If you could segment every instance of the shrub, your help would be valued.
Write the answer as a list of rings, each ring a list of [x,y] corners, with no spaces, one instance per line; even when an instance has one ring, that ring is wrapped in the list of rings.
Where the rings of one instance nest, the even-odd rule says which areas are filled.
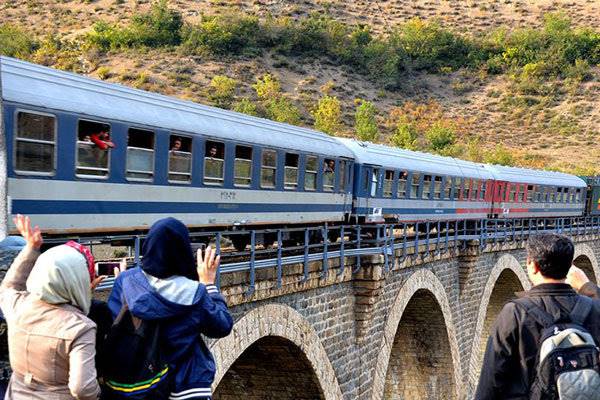
[[[373,103],[365,100],[359,100],[359,104],[356,109],[355,118],[355,127],[356,135],[359,140],[375,142],[379,135],[379,131],[376,120],[376,115],[377,111]]]
[[[253,116],[258,116],[258,109],[255,103],[253,103],[250,99],[244,98],[243,98],[233,106],[233,111]]]
[[[275,121],[280,122],[296,125],[299,124],[301,115],[299,109],[295,106],[291,100],[283,96],[279,96],[279,97],[266,101],[266,109],[267,117]]]
[[[490,150],[485,153],[484,158],[485,163],[502,165],[507,166],[514,165],[514,158],[509,149],[502,145],[498,144],[494,150]]]
[[[256,83],[252,86],[255,90],[259,99],[263,101],[276,98],[281,95],[281,87],[279,81],[274,77],[270,74],[266,74],[261,78],[257,79]]]
[[[215,75],[212,79],[209,85],[209,97],[212,102],[218,107],[223,108],[229,108],[233,100],[234,100],[235,92],[238,82],[234,79],[221,75]]]
[[[335,97],[326,95],[321,98],[312,114],[315,120],[315,129],[335,136],[341,130],[341,105],[339,100]]]
[[[0,54],[12,57],[15,57],[25,59],[29,58],[37,46],[37,43],[32,39],[28,33],[17,27],[9,24],[0,24]]]
[[[428,142],[428,149],[436,153],[444,155],[449,155],[452,149],[451,148],[455,143],[455,133],[453,129],[438,122],[430,127],[425,134],[425,137]]]
[[[410,150],[417,150],[419,146],[418,145],[418,133],[414,125],[406,122],[407,123],[400,123],[397,127],[390,139],[391,143],[395,146]]]
[[[97,69],[97,71],[98,77],[103,80],[105,80],[109,78],[112,74],[110,68],[106,66],[104,66]]]

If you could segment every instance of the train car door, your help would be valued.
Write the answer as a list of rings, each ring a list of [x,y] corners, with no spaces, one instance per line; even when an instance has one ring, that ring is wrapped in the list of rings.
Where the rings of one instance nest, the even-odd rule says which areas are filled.
[[[367,166],[365,169],[365,179],[368,180],[368,187],[365,194],[367,211],[367,222],[379,222],[383,220],[382,209],[381,205],[379,203],[378,199],[382,186],[382,180],[380,176],[382,169],[378,166]]]
[[[509,210],[506,208],[506,204],[505,200],[506,196],[506,192],[509,187],[508,181],[494,181],[493,187],[492,206],[492,214],[494,218],[502,217],[508,214]]]

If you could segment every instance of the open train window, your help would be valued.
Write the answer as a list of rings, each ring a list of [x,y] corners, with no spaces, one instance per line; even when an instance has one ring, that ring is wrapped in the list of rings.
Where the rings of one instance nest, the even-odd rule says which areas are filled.
[[[423,187],[421,199],[429,199],[432,188],[432,176],[430,175],[424,175],[423,178]]]
[[[48,175],[54,174],[55,169],[56,118],[50,115],[25,112],[18,112],[16,120],[16,139],[15,170],[19,172]]]
[[[526,195],[527,202],[533,202],[534,197],[535,187],[532,185],[528,185],[527,188],[527,197]]]
[[[518,202],[522,203],[524,202],[525,194],[525,185],[517,185],[517,194]]]
[[[345,192],[347,183],[346,180],[347,173],[346,168],[347,168],[346,161],[339,160],[338,164],[339,176],[339,187],[338,191],[341,192]]]
[[[511,202],[515,202],[516,200],[516,186],[514,183],[510,183],[509,186],[510,187],[509,192],[509,196],[508,201]]]
[[[435,176],[434,179],[434,199],[441,199],[442,187],[442,177],[440,176]]]
[[[304,190],[316,190],[317,182],[317,157],[308,156],[306,158],[305,175]]]
[[[420,182],[420,174],[418,173],[413,173],[412,172],[410,197],[413,198],[417,198]]]
[[[405,198],[406,196],[406,190],[407,178],[408,174],[407,171],[399,171],[398,185],[397,188],[397,197],[400,198]]]
[[[252,148],[248,146],[237,145],[235,149],[234,172],[234,185],[237,186],[247,187],[251,186],[252,180]]]
[[[276,184],[277,154],[275,150],[263,150],[262,154],[261,175],[261,187],[268,188],[275,188]]]
[[[392,198],[392,189],[394,177],[394,171],[392,170],[385,170],[384,182],[383,189],[383,193],[384,197]]]
[[[335,168],[335,160],[331,159],[325,159],[323,169],[323,190],[326,191],[330,191],[330,192],[334,190],[336,169]]]
[[[575,203],[576,199],[575,194],[575,188],[570,188],[569,191],[570,195],[569,200],[570,203]]]
[[[556,202],[556,188],[552,187],[549,187],[548,190],[549,194],[549,198],[548,201],[552,203]]]
[[[479,180],[475,179],[472,179],[470,197],[471,200],[476,200],[478,199],[479,187],[480,183]]]
[[[224,143],[213,141],[206,141],[205,145],[204,166],[204,183],[210,185],[223,185],[224,179]]]
[[[169,158],[169,174],[168,179],[171,181],[181,183],[187,183],[191,182],[192,160],[192,139],[188,137],[176,135],[170,135]]]
[[[576,189],[576,199],[577,203],[583,202],[582,201],[582,197],[581,195],[582,193],[580,188]]]
[[[110,158],[111,148],[114,146],[110,138],[110,124],[86,120],[79,120],[78,125],[77,148],[77,164],[76,173],[80,176],[103,178],[107,177],[109,172]]]
[[[142,129],[130,128],[128,131],[127,158],[127,171],[126,175],[128,179],[148,181],[152,179],[154,172],[154,132]]]
[[[284,177],[284,188],[290,190],[296,190],[298,185],[298,176],[299,156],[298,154],[286,153],[285,158]]]

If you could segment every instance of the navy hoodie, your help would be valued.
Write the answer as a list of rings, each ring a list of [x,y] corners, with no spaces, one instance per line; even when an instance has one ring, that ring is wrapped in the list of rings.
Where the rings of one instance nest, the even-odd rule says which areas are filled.
[[[210,397],[215,371],[214,360],[200,334],[213,338],[228,336],[233,326],[233,322],[224,299],[214,285],[199,284],[187,228],[181,222],[173,218],[167,218],[154,223],[143,246],[142,266],[125,271],[116,280],[108,302],[113,318],[117,316],[122,306],[122,299],[125,298],[132,314],[144,320],[160,320],[166,353],[169,357],[170,370],[175,374],[171,377],[173,386],[170,398],[184,400]]]

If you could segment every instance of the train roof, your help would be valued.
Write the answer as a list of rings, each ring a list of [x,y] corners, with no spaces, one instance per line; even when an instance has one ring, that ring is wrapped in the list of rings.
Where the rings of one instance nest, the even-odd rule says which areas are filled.
[[[411,151],[403,149],[365,142],[358,141],[354,139],[340,138],[340,142],[345,144],[353,151],[356,161],[363,164],[368,164],[397,169],[401,169],[414,170],[435,175],[445,175],[483,179],[493,179],[492,173],[485,168],[484,165],[472,162],[420,152]]]
[[[120,121],[184,133],[200,133],[211,137],[282,148],[305,152],[352,158],[352,152],[333,138],[321,132],[220,109],[128,87],[50,68],[7,57],[0,57],[2,99],[11,102],[86,115],[93,117]]]
[[[486,169],[493,173],[495,179],[504,181],[542,185],[556,186],[575,187],[583,188],[587,187],[586,182],[577,176],[559,172],[512,167],[497,165],[485,165]]]

